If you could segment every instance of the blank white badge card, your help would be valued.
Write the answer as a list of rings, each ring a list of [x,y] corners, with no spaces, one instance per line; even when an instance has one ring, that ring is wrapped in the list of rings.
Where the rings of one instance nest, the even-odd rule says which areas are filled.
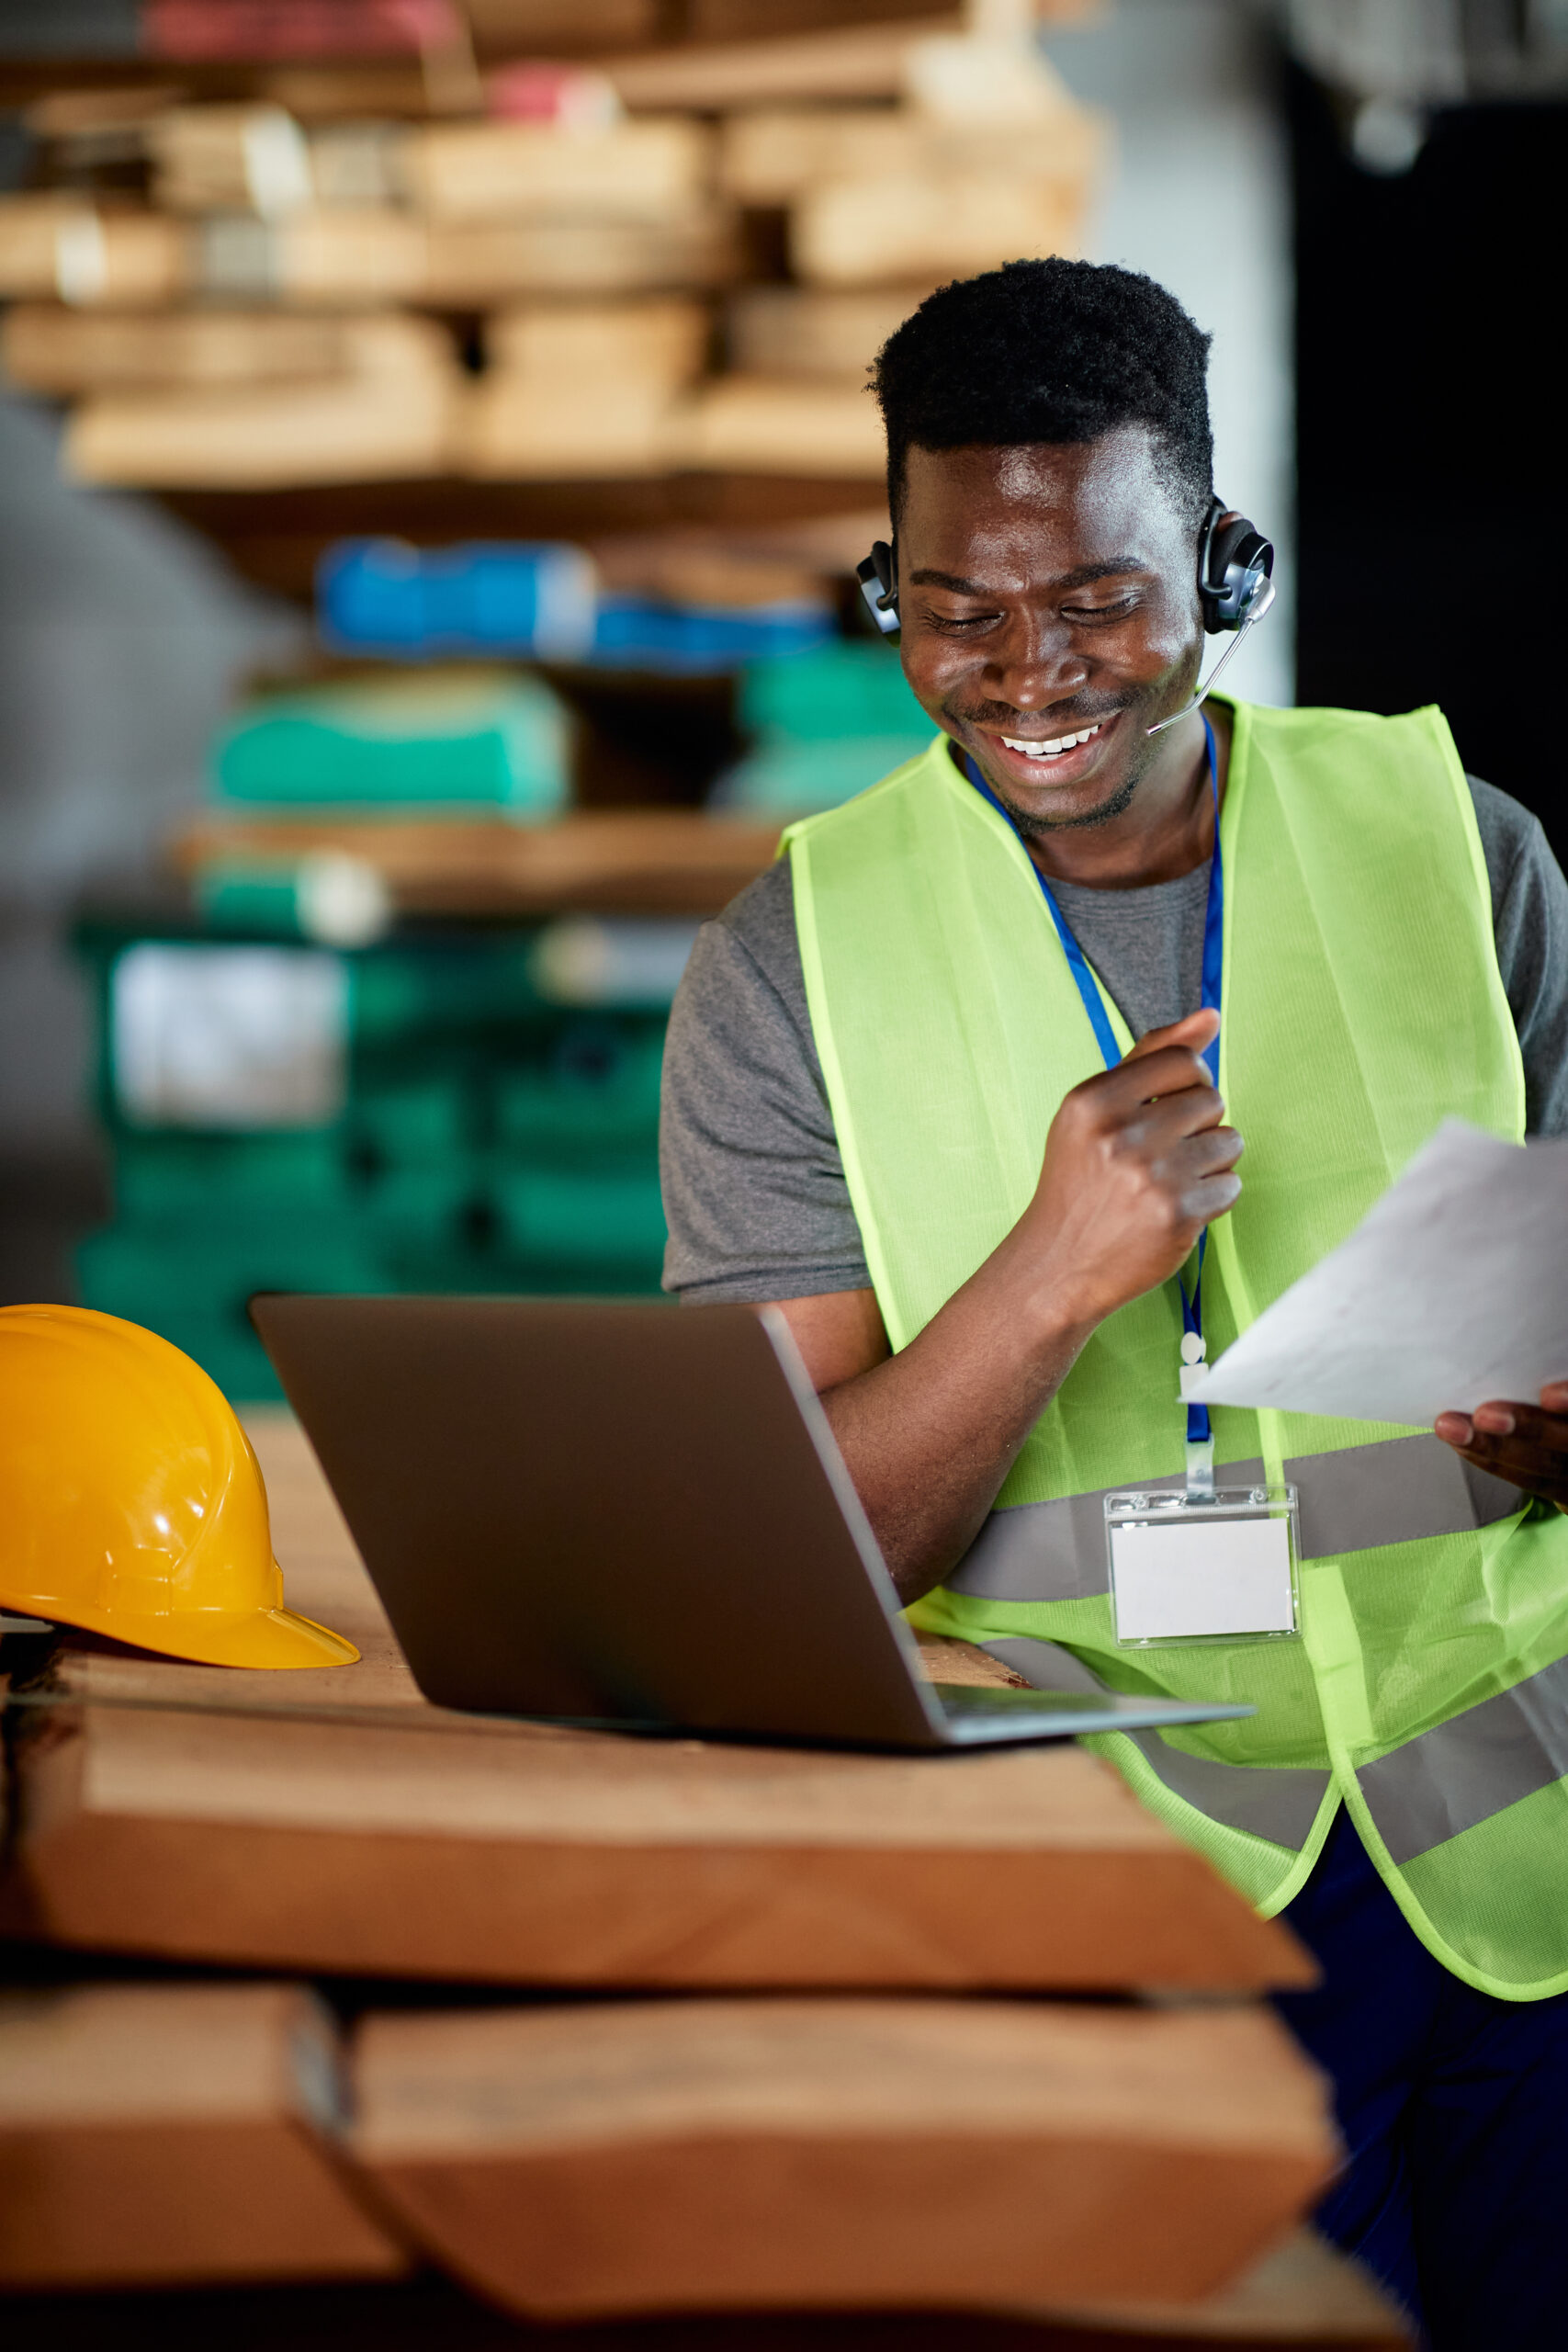
[[[1154,1518],[1129,1518],[1109,1525],[1112,1588],[1118,1644],[1290,1635],[1297,1630],[1290,1515],[1252,1513],[1234,1518],[1197,1509]]]

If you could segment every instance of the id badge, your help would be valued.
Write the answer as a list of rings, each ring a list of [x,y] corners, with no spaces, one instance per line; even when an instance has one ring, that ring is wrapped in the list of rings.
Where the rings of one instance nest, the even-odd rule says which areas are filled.
[[[1297,1489],[1285,1487],[1216,1489],[1212,1500],[1194,1500],[1182,1491],[1126,1491],[1107,1496],[1104,1506],[1117,1645],[1131,1647],[1174,1642],[1207,1643],[1288,1639],[1298,1636]]]

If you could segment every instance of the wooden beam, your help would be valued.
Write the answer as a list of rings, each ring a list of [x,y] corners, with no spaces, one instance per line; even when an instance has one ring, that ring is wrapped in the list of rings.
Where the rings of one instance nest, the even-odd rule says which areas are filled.
[[[1283,1928],[1264,1922],[1085,1749],[1066,1745],[929,1758],[779,1750],[693,1740],[645,1740],[441,1712],[422,1701],[303,1437],[283,1413],[247,1417],[266,1478],[288,1604],[345,1633],[364,1653],[354,1668],[273,1674],[199,1667],[73,1637],[54,1660],[50,1707],[19,1711],[17,1833],[0,1928],[81,1948],[268,1967],[578,1986],[1255,1987],[1311,1982],[1311,1966]]]
[[[445,545],[467,539],[593,538],[614,534],[687,529],[760,533],[827,523],[838,514],[858,515],[877,503],[864,482],[848,479],[690,472],[615,481],[482,481],[450,478],[420,482],[348,483],[278,491],[164,491],[158,502],[218,548],[243,576],[273,592],[308,603],[313,598],[315,567],[326,548],[342,537],[396,536],[420,545]]]
[[[0,2288],[12,2291],[235,2280],[391,2278],[408,2270],[409,2258],[345,2183],[322,2134],[335,2129],[339,2102],[336,2035],[325,2009],[300,1986],[92,1985],[0,1996]]]
[[[905,55],[911,43],[938,32],[962,30],[964,17],[956,10],[886,22],[858,23],[768,40],[688,43],[604,59],[601,66],[630,109],[713,112],[800,101],[886,100],[903,95]]]
[[[459,1729],[409,1710],[410,1726],[291,1718],[259,1700],[254,1715],[100,1704],[55,1715],[18,1756],[19,1825],[0,1928],[76,1947],[246,1965],[515,1984],[625,1987],[846,1986],[1112,1989],[1143,1984],[1232,1988],[1310,1982],[1310,1968],[1283,1928],[1265,1922],[1138,1804],[1105,1766],[1072,1746],[928,1759],[812,1754],[676,1741],[648,1742],[509,1724]]]
[[[357,2042],[353,2152],[402,2224],[434,2258],[489,2299],[533,2320],[733,2309],[1011,2308],[1106,2296],[1188,2301],[1213,2292],[1287,2231],[1326,2180],[1337,2155],[1322,2084],[1267,2009],[1174,2013],[996,2003],[780,2001],[671,2003],[372,2018]]]
[[[347,820],[340,823],[206,814],[177,835],[169,853],[177,872],[193,880],[209,868],[276,867],[324,850],[349,854],[377,871],[400,913],[532,916],[562,911],[715,914],[773,861],[780,825],[684,809],[581,810],[547,823]]]

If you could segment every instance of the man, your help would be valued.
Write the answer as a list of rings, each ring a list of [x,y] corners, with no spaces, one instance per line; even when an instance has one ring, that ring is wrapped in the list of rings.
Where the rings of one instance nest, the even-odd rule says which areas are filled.
[[[1256,1699],[1254,1719],[1100,1744],[1146,1802],[1269,1913],[1283,1911],[1323,1962],[1324,1987],[1282,2006],[1334,2077],[1350,2163],[1322,2216],[1450,2346],[1557,2345],[1568,2286],[1561,2221],[1568,2079],[1568,1387],[1441,1419],[1435,1433],[1220,1408],[1213,1430],[1223,1483],[1294,1480],[1302,1494],[1301,1626],[1294,1639],[1121,1646],[1107,1583],[1102,1493],[1183,1472],[1178,1368],[1184,1329],[1213,1355],[1348,1230],[1449,1113],[1508,1136],[1568,1131],[1568,890],[1532,818],[1461,771],[1441,719],[1190,705],[1203,648],[1197,563],[1213,488],[1203,336],[1164,290],[1122,269],[1023,262],[933,295],[880,355],[904,671],[940,733],[926,754],[848,807],[794,829],[785,857],[701,935],[671,1019],[665,1081],[666,1283],[686,1298],[781,1304],[915,1623],[987,1645],[1034,1683]],[[1397,572],[1397,551],[1378,544],[1349,565]]]

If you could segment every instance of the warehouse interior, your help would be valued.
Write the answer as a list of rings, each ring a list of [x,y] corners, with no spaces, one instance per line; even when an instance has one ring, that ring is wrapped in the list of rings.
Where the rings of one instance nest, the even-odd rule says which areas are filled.
[[[220,1667],[170,1668],[90,1634],[33,1690],[26,1645],[0,1660],[8,1787],[42,1789],[0,1832],[22,1893],[0,1891],[0,2320],[88,2352],[144,2328],[167,2345],[592,2346],[614,2352],[1137,2352],[1157,2344],[1413,2346],[1403,2315],[1302,2223],[1335,2162],[1317,2086],[1271,2019],[1300,1956],[1111,1790],[1074,1781],[1070,1833],[1004,1760],[916,1835],[925,1763],[788,1752],[759,1797],[760,1751],[652,1744],[636,1789],[577,1734],[471,1729],[420,1702],[248,1315],[256,1293],[658,1299],[666,1232],[657,1163],[660,1059],[671,1000],[698,928],[770,864],[785,824],[846,800],[919,752],[931,730],[861,596],[854,567],[888,528],[880,425],[865,377],[879,345],[932,288],[1026,254],[1067,253],[1148,272],[1211,334],[1217,489],[1272,538],[1278,596],[1225,684],[1258,705],[1446,711],[1465,768],[1519,799],[1568,857],[1547,681],[1557,635],[1540,589],[1567,525],[1549,326],[1568,82],[1568,15],[1538,0],[0,0],[0,1307],[55,1301],[124,1318],[182,1350],[236,1407],[255,1447],[291,1606],[345,1631],[364,1666],[327,1672],[313,1701],[223,1694]],[[1031,1976],[964,1875],[976,1846],[1007,1852],[1020,1910],[1052,1954]],[[958,2170],[977,2167],[997,2205],[915,2247]],[[1032,2200],[1094,2176],[1078,2227],[1035,2236]],[[1024,2093],[1072,2078],[1073,2122],[1036,2132]],[[276,1736],[288,1795],[274,1818],[256,1742]],[[1140,2201],[1168,2221],[1134,2257],[1124,2217]],[[1051,1923],[1089,1900],[1081,1950]],[[1139,2085],[1112,2114],[1089,2080]]]
[[[258,677],[274,691],[324,666],[312,627],[312,559],[336,537],[552,537],[561,517],[626,571],[670,561],[659,528],[741,557],[726,594],[761,594],[769,559],[829,617],[795,626],[837,633],[845,612],[845,575],[881,510],[874,413],[858,387],[866,359],[853,345],[838,379],[816,379],[855,446],[814,478],[810,449],[790,453],[790,474],[762,472],[768,450],[741,451],[737,468],[658,476],[645,449],[633,480],[617,481],[611,450],[585,479],[519,480],[517,467],[442,488],[402,470],[382,483],[297,485],[224,491],[169,483],[84,482],[63,447],[70,410],[13,382],[4,410],[5,612],[3,1039],[5,1297],[68,1295],[133,1313],[130,1294],[96,1289],[88,1234],[126,1221],[115,1188],[119,1120],[103,1076],[108,984],[82,923],[84,907],[170,899],[170,841],[211,802],[214,748]],[[1280,65],[1266,23],[1225,0],[1132,0],[1093,20],[1064,8],[1040,37],[1071,119],[1084,126],[1072,194],[1087,249],[1150,271],[1189,300],[1215,335],[1214,401],[1225,495],[1270,518],[1278,545],[1289,550],[1292,480],[1288,161],[1277,99]],[[756,735],[750,713],[734,708],[738,669],[683,652],[661,652],[657,673],[601,653],[573,682],[578,795],[694,804]],[[498,1216],[479,1165],[439,1167],[438,1109],[423,1165],[428,1231]],[[1239,689],[1273,703],[1291,699],[1292,572],[1284,557],[1280,612],[1239,657]],[[567,1242],[560,1280],[657,1283],[657,1197],[644,1204],[645,1238],[597,1270]],[[242,1361],[266,1393],[267,1370],[240,1321],[242,1295],[272,1281],[316,1278],[258,1260],[230,1270],[227,1310]],[[765,277],[750,311],[737,290],[707,298],[696,327],[711,338],[715,318],[767,320]],[[857,723],[890,738],[919,725],[894,689]],[[441,1280],[507,1280],[502,1261],[457,1249]],[[12,181],[49,169],[25,134],[26,106],[12,117]],[[280,540],[302,522],[304,537],[282,567],[241,547],[238,534]],[[669,743],[669,761],[624,765],[627,734]],[[751,208],[747,233],[784,244],[781,211]],[[469,309],[425,332],[457,330],[472,357],[479,315]],[[873,781],[883,753],[868,747],[844,772],[852,784]],[[882,675],[870,644],[854,638],[853,674]],[[791,560],[790,532],[816,532],[805,566]],[[785,666],[750,689],[788,698]],[[609,1031],[568,1023],[591,1056]],[[784,287],[778,253],[748,261]],[[41,86],[48,70],[17,62],[12,74]],[[728,506],[740,528],[702,519]],[[1217,245],[1210,225],[1222,210],[1230,221]],[[708,137],[714,116],[689,118]]]

